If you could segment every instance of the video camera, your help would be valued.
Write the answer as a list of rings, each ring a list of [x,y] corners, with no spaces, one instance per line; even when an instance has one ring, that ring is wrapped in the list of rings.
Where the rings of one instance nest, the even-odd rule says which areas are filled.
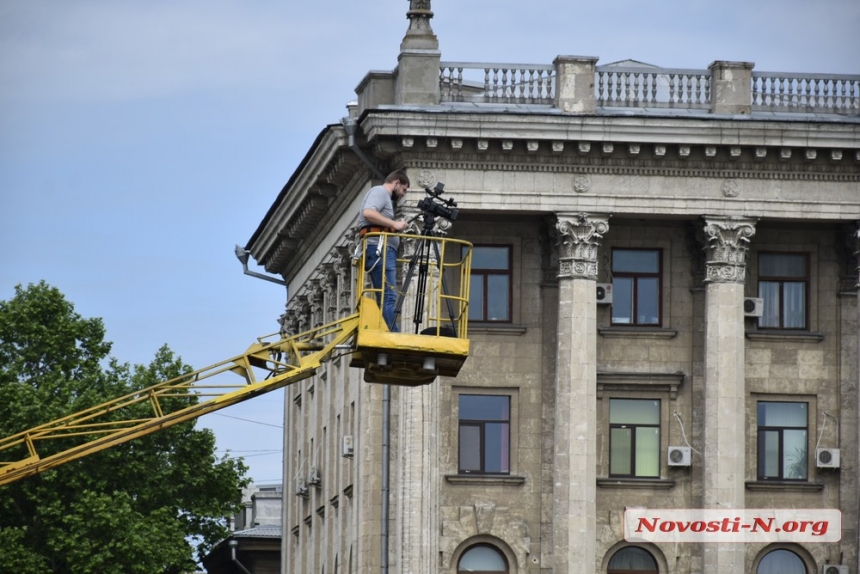
[[[455,200],[451,198],[444,200],[440,198],[444,190],[444,183],[438,182],[433,190],[428,187],[424,188],[427,196],[418,202],[417,206],[423,213],[444,218],[452,222],[456,220],[459,214]]]

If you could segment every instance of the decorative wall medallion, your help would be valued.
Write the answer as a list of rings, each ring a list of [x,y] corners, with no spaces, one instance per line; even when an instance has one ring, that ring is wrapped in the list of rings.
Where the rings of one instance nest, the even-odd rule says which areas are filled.
[[[591,174],[578,174],[573,177],[572,188],[577,193],[585,193],[591,190]]]
[[[726,179],[722,185],[722,192],[725,197],[737,197],[739,193],[739,187],[736,181],[732,179]]]
[[[423,169],[418,172],[417,178],[417,182],[421,188],[433,187],[437,181],[435,173],[431,170],[427,169]]]

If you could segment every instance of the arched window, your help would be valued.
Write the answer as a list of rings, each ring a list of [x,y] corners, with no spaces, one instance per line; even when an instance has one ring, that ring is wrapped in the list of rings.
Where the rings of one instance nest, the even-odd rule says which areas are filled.
[[[756,570],[756,574],[807,574],[807,570],[805,565],[798,555],[788,550],[782,549],[778,549],[770,552],[762,558]]]
[[[457,574],[494,574],[499,573],[508,574],[508,569],[506,559],[502,553],[491,545],[481,544],[472,547],[462,554],[458,563]]]
[[[652,555],[647,551],[641,548],[634,546],[628,546],[621,549],[613,555],[608,564],[608,574],[658,574],[658,567],[656,562]]]

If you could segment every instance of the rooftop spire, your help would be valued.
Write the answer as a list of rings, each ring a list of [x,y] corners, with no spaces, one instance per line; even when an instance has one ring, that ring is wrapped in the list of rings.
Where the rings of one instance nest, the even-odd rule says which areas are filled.
[[[410,5],[407,14],[409,21],[409,27],[401,45],[401,52],[405,49],[425,49],[438,50],[438,41],[435,36],[430,24],[430,19],[434,16],[431,7],[431,0],[409,0]]]
[[[434,16],[431,10],[431,0],[410,0],[410,7],[406,17],[410,20],[410,30],[415,29],[425,29],[431,32],[429,20]]]

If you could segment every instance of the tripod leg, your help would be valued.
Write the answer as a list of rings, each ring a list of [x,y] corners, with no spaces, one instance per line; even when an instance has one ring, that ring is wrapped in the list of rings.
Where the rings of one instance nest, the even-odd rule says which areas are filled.
[[[421,245],[417,248],[410,260],[404,280],[398,294],[398,297],[395,306],[395,310],[394,314],[395,320],[400,316],[408,286],[411,280],[419,260],[420,251],[423,246],[423,240]]]

